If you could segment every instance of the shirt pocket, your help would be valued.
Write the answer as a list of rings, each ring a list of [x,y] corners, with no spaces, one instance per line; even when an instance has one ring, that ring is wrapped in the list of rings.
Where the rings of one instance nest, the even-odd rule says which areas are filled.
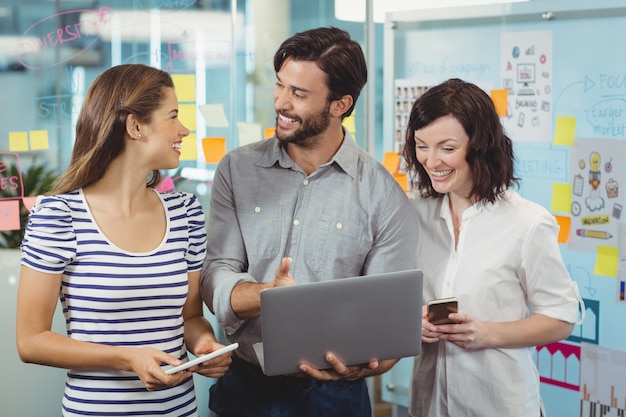
[[[251,264],[258,260],[277,258],[279,253],[281,242],[281,212],[280,208],[274,207],[269,209],[258,206],[251,206],[238,209],[238,217],[248,261]]]
[[[366,238],[366,226],[360,223],[357,219],[339,218],[322,214],[315,223],[313,231],[309,234],[305,244],[306,252],[304,258],[308,267],[315,272],[320,280],[327,280],[339,277],[359,276],[372,242]]]

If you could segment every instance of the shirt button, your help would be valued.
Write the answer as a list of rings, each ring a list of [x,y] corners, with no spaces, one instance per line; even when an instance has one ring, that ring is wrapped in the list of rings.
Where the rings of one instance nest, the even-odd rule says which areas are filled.
[[[293,221],[293,223],[295,226],[299,225],[300,221],[299,223],[299,219],[298,221],[297,219]]]
[[[306,178],[303,182],[304,185],[308,185],[309,184],[309,180],[307,179]]]
[[[255,207],[254,210],[257,214],[258,213],[261,211],[261,208],[259,207]]]
[[[337,229],[342,229],[343,227],[342,223],[337,223],[336,226]]]

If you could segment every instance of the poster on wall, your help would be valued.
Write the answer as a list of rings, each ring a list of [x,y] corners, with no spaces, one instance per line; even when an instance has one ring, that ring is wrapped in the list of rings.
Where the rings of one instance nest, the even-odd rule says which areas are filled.
[[[626,372],[626,352],[586,343],[581,343],[581,361],[580,384],[581,406],[580,416],[589,417],[599,416],[608,417],[623,417],[626,410],[626,382],[624,376]]]
[[[552,138],[552,33],[548,31],[534,31],[532,32],[505,32],[501,34],[501,76],[502,88],[508,90],[508,102],[507,115],[502,118],[502,122],[510,138],[515,141],[536,142],[550,142]]]
[[[395,90],[394,130],[395,131],[393,152],[401,153],[403,144],[405,140],[406,130],[408,121],[413,104],[417,98],[421,96],[430,87],[435,84],[422,82],[416,79],[395,79]]]
[[[623,190],[626,174],[626,142],[607,139],[576,139],[576,144],[570,148],[570,176],[572,188],[571,217],[571,229],[569,241],[569,249],[591,252],[596,252],[598,246],[618,247],[618,230],[619,222],[624,219],[624,207],[626,203]]]

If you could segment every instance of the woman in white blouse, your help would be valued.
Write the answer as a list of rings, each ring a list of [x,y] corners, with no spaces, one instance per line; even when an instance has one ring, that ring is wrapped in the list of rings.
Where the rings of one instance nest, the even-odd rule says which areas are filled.
[[[453,324],[434,325],[428,321],[425,310],[422,322],[423,353],[415,359],[409,410],[412,416],[445,417],[538,417],[544,413],[539,387],[539,376],[533,358],[533,347],[566,339],[578,319],[580,296],[562,261],[557,239],[558,226],[554,218],[545,208],[520,196],[511,188],[518,180],[514,175],[514,158],[511,140],[505,135],[493,103],[486,93],[476,86],[458,79],[452,79],[428,90],[413,104],[408,125],[404,155],[416,183],[413,199],[421,232],[417,255],[425,276],[424,300],[454,296],[458,298],[459,312],[448,314]]]

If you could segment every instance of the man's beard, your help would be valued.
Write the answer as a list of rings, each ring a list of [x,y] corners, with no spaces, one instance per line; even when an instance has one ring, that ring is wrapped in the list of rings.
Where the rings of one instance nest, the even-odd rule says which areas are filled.
[[[325,108],[318,112],[308,117],[306,121],[304,121],[299,117],[294,119],[300,122],[300,126],[289,135],[283,136],[281,133],[277,119],[276,126],[276,136],[282,143],[292,143],[301,146],[311,146],[317,141],[316,137],[327,129],[330,123],[330,102],[327,102]]]

